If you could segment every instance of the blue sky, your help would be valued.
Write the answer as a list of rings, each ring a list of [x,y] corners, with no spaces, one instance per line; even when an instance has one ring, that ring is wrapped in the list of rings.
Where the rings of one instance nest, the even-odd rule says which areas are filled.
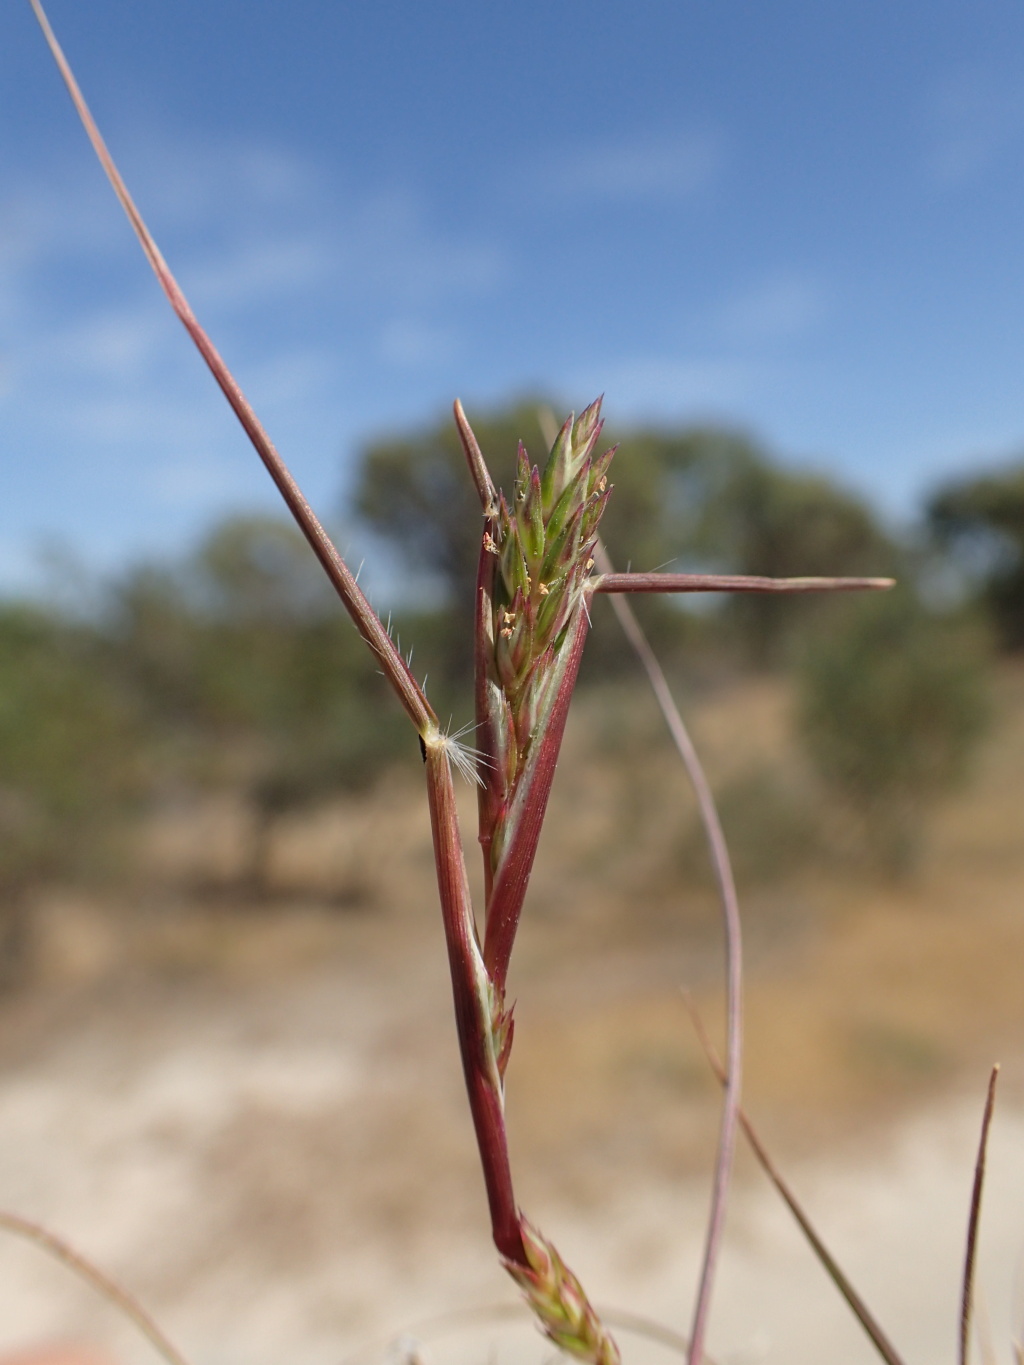
[[[475,0],[300,0],[256,5],[235,0],[50,0],[49,13],[126,178],[192,301],[314,503],[328,516],[340,510],[361,440],[435,419],[459,393],[471,411],[538,388],[577,408],[602,390],[613,421],[718,419],[748,428],[788,461],[822,467],[870,495],[893,517],[907,517],[937,479],[1006,458],[1024,446],[1024,14],[1019,0],[773,0],[770,4],[721,0],[517,0],[514,4]],[[273,491],[162,299],[84,140],[26,3],[9,3],[0,28],[0,589],[38,581],[41,549],[64,544],[97,570],[182,548],[227,509],[273,507]]]

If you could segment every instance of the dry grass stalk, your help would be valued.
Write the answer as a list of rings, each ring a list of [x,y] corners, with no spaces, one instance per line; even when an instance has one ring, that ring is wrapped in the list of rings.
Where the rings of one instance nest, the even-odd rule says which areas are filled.
[[[146,1310],[125,1287],[101,1270],[90,1260],[61,1238],[37,1223],[11,1212],[0,1210],[0,1228],[35,1245],[81,1278],[134,1324],[167,1365],[188,1365],[186,1360]]]
[[[973,1305],[978,1233],[980,1219],[989,1133],[994,1109],[996,1089],[1000,1068],[997,1063],[990,1074],[983,1114],[981,1132],[975,1166],[967,1233],[961,1302],[959,1342],[959,1365],[967,1365],[969,1356],[970,1329]]]
[[[725,943],[726,979],[727,1076],[723,1088],[723,1104],[705,1245],[687,1353],[688,1363],[700,1359],[703,1349],[718,1258],[722,1240],[742,1091],[743,1021],[742,998],[743,965],[742,932],[736,886],[727,845],[713,794],[695,747],[673,697],[668,681],[626,596],[613,595],[611,604],[621,627],[644,670],[694,791],[719,894]],[[600,538],[594,556],[605,582],[613,573],[612,560]]]
[[[782,1176],[744,1110],[740,1106],[737,1111],[739,1124],[758,1162],[789,1209],[823,1267],[864,1329],[879,1355],[889,1365],[904,1365],[903,1361],[857,1291],[834,1259],[793,1192]],[[707,1060],[722,1088],[728,1084],[728,1076],[718,1057],[702,1020],[689,996],[684,995],[684,1002]]]

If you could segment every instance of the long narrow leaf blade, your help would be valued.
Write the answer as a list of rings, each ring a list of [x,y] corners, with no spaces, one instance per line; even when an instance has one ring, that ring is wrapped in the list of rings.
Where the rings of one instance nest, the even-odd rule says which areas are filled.
[[[90,142],[124,210],[165,295],[202,356],[362,636],[380,660],[383,671],[421,735],[437,725],[436,716],[401,655],[274,446],[239,385],[195,315],[136,206],[102,136],[39,0],[29,0]]]
[[[493,887],[488,909],[484,954],[488,971],[500,989],[504,987],[516,931],[538,845],[572,696],[589,627],[587,611],[581,610],[571,628],[572,636],[565,644],[555,699],[536,749],[530,760],[530,769],[521,780],[509,820],[511,831]]]

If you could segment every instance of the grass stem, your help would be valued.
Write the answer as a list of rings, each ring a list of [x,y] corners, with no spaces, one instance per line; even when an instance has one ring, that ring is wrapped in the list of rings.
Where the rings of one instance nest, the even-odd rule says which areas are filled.
[[[634,593],[690,593],[713,592],[792,593],[877,590],[890,590],[896,582],[890,578],[854,577],[807,577],[779,578],[745,575],[650,573],[617,573],[608,569],[592,580],[590,591],[611,594]]]
[[[527,1261],[512,1183],[503,1110],[501,1078],[492,1042],[492,1025],[488,983],[478,944],[458,821],[450,763],[442,743],[424,744],[428,796],[437,876],[451,976],[458,1040],[472,1117],[485,1181],[494,1243],[504,1258],[525,1268]]]
[[[886,1365],[905,1365],[902,1359],[865,1303],[827,1248],[794,1194],[769,1155],[752,1123],[741,1106],[738,1113],[739,1124],[758,1162],[790,1210],[815,1254],[860,1323]],[[688,994],[684,993],[684,1002],[711,1069],[722,1086],[727,1085],[727,1076],[696,1008]]]
[[[995,1096],[1000,1068],[997,1063],[990,1073],[983,1115],[980,1139],[975,1165],[969,1216],[962,1289],[959,1329],[959,1365],[968,1365],[970,1329],[973,1301],[978,1237],[989,1133],[994,1109]]]
[[[737,893],[726,841],[708,780],[663,671],[631,606],[622,596],[613,596],[611,604],[627,639],[643,667],[695,793],[721,902],[726,952],[728,1081],[725,1086],[712,1193],[701,1274],[687,1353],[687,1365],[699,1365],[702,1356],[718,1258],[720,1253],[734,1149],[742,1079],[742,932]],[[594,560],[605,582],[633,576],[615,574],[607,548],[598,540]]]
[[[131,1321],[168,1365],[188,1365],[186,1358],[182,1355],[132,1294],[64,1240],[38,1223],[8,1211],[0,1211],[0,1229],[31,1242],[76,1274]]]

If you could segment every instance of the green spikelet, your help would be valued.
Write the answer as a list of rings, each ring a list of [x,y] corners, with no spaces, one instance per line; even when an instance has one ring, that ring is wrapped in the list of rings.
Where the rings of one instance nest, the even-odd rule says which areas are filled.
[[[608,493],[607,471],[613,452],[593,457],[601,428],[600,399],[575,418],[570,417],[559,432],[542,473],[530,464],[524,447],[519,447],[516,479],[511,503],[500,500],[493,546],[498,560],[492,599],[492,636],[494,643],[493,721],[505,784],[497,806],[507,812],[515,783],[526,767],[532,740],[543,728],[550,703],[558,650],[575,612],[583,609],[583,587],[593,566],[592,553]],[[508,838],[500,815],[492,835],[492,865],[496,867]]]
[[[528,1269],[506,1260],[505,1267],[518,1284],[547,1337],[559,1348],[593,1365],[620,1365],[619,1349],[589,1303],[578,1280],[566,1266],[555,1249],[524,1217],[520,1219],[520,1228],[529,1265]]]

